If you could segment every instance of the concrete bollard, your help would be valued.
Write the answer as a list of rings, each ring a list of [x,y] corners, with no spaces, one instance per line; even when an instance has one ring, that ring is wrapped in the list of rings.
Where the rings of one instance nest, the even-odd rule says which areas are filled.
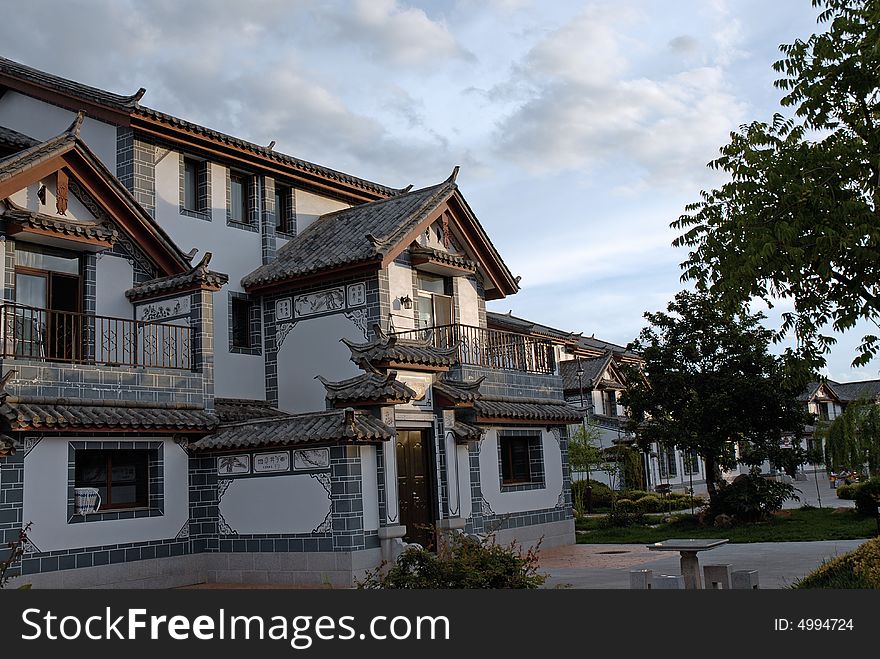
[[[652,578],[652,589],[659,590],[671,589],[676,590],[682,590],[685,588],[684,583],[684,577],[677,575],[658,575]]]
[[[732,585],[733,589],[758,589],[759,587],[758,570],[737,570],[732,572]]]
[[[649,569],[640,570],[630,571],[630,589],[652,589],[652,579],[653,571]]]
[[[704,581],[706,589],[731,589],[731,564],[714,564],[704,566]]]

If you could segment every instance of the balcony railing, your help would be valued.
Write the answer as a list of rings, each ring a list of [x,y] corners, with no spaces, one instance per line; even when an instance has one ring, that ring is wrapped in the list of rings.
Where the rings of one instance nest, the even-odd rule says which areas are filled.
[[[457,344],[457,358],[460,364],[503,370],[512,370],[536,373],[551,374],[555,372],[555,362],[553,346],[549,341],[521,334],[467,325],[450,324],[397,332],[392,334],[402,339],[427,340],[436,348],[447,348]]]
[[[7,358],[72,363],[179,369],[191,369],[191,327],[37,308],[14,304],[0,305],[0,356]]]

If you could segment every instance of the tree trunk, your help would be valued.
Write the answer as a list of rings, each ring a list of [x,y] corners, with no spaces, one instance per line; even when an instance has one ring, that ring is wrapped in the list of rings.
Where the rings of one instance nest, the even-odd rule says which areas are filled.
[[[717,490],[716,485],[718,477],[718,467],[714,456],[705,455],[703,456],[704,462],[706,483],[710,506],[714,504],[717,494]]]

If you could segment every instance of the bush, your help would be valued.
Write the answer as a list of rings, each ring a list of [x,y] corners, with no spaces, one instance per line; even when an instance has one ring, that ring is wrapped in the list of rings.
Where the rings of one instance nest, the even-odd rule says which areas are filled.
[[[664,501],[658,495],[652,494],[646,494],[635,501],[636,504],[640,512],[645,513],[653,513],[662,512],[665,510]]]
[[[525,553],[515,544],[505,546],[496,544],[493,537],[483,540],[459,533],[447,533],[437,554],[415,547],[408,548],[399,556],[395,564],[383,574],[382,567],[368,574],[363,581],[357,583],[357,589],[537,589],[545,582],[547,576],[538,573],[538,548],[530,549]]]
[[[616,508],[617,511],[624,514],[632,514],[642,512],[639,506],[635,501],[625,498],[617,499]]]
[[[836,489],[837,496],[839,499],[850,500],[854,499],[856,490],[859,484],[856,483],[852,484],[845,484],[839,485]]]
[[[880,589],[880,538],[875,538],[865,542],[853,551],[828,561],[804,578],[795,582],[792,587],[800,589],[838,588],[857,589]]]
[[[880,506],[880,478],[876,477],[856,485],[854,491],[854,498],[857,511],[862,515],[877,516],[877,507]]]
[[[655,494],[653,493],[642,490],[634,489],[624,489],[620,494],[621,498],[629,499],[635,501],[647,496]]]
[[[740,522],[748,522],[766,520],[772,512],[781,509],[784,502],[789,499],[800,500],[794,493],[796,491],[793,485],[769,479],[762,476],[756,470],[747,475],[740,475],[730,484],[722,484],[719,488],[710,510],[710,519],[720,515],[728,515]]]
[[[589,482],[592,487],[592,504],[593,508],[610,507],[612,502],[612,491],[606,484],[591,480]],[[571,486],[573,502],[583,501],[585,509],[586,507],[586,499],[581,496],[587,484],[586,480],[572,482]]]
[[[637,525],[644,523],[645,519],[644,515],[633,502],[626,500],[630,505],[628,510],[621,510],[619,505],[607,515],[600,519],[600,527],[605,528],[619,528]]]

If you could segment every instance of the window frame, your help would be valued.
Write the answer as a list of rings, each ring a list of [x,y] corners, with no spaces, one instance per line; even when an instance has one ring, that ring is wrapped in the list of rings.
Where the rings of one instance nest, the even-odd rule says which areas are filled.
[[[539,429],[515,430],[499,430],[497,437],[498,451],[499,486],[502,492],[539,489],[544,488],[546,484],[545,477],[543,438],[543,433]],[[516,444],[524,444],[525,451],[520,450],[519,455],[525,457],[526,477],[516,477],[517,468],[513,461],[515,457],[515,448]]]
[[[229,169],[229,196],[227,213],[230,222],[238,225],[253,226],[254,222],[250,212],[251,207],[250,200],[253,190],[253,176],[240,170]],[[241,185],[241,195],[240,204],[236,204],[234,190],[237,183]],[[233,212],[236,208],[241,214],[241,218],[236,218]]]
[[[251,319],[253,302],[247,299],[240,297],[232,297],[230,303],[231,307],[230,312],[232,326],[230,327],[231,347],[241,349],[251,349],[253,342],[251,334]],[[236,343],[237,336],[241,338],[241,332],[236,333],[237,307],[244,316],[245,325],[244,330],[245,344]],[[242,319],[238,318],[239,322]]]
[[[285,183],[282,183],[275,180],[275,215],[276,233],[284,235],[293,235],[295,232],[293,225],[292,201],[293,187]]]
[[[87,454],[102,454],[105,472],[103,487],[106,491],[106,496],[101,498],[100,511],[118,511],[136,509],[148,509],[150,505],[150,494],[149,490],[150,476],[150,459],[149,450],[132,448],[110,449],[85,449],[77,452],[74,483],[74,488],[89,487],[94,488],[98,486],[95,481],[86,482],[81,480],[79,460],[83,460],[88,458]],[[137,464],[142,469],[136,470],[134,485],[137,497],[134,501],[126,503],[113,503],[113,461],[117,458],[117,466],[121,460],[123,453],[137,453],[137,462],[143,465]]]

